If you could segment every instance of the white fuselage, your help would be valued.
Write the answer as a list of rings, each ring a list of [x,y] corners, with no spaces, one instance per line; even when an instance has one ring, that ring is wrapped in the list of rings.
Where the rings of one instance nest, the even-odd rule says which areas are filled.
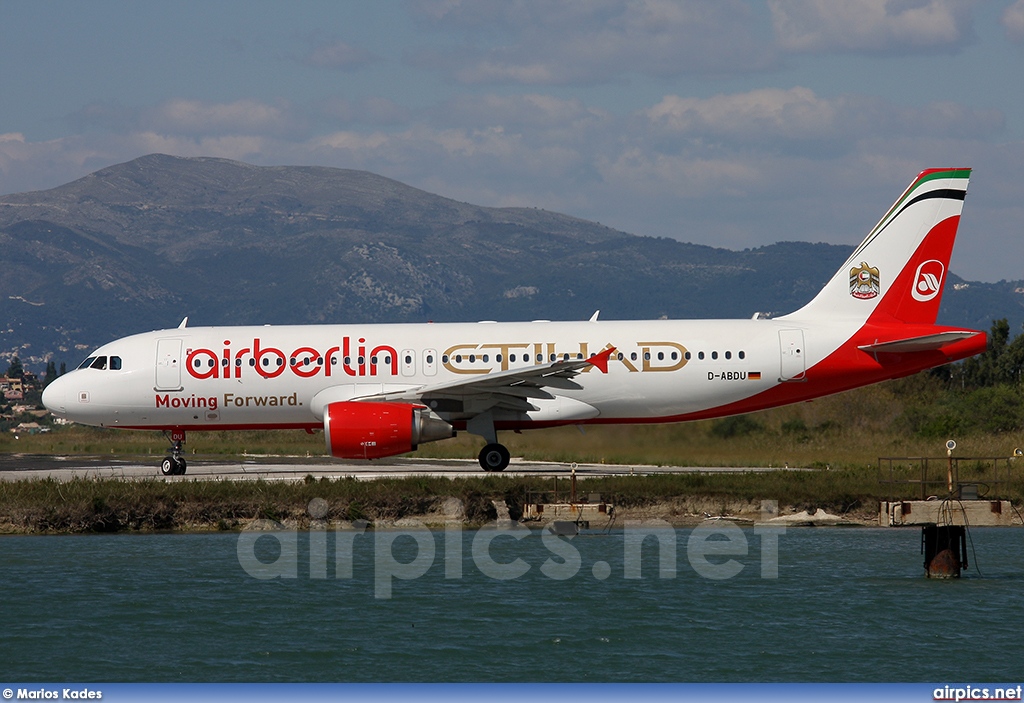
[[[560,390],[555,400],[531,400],[537,410],[495,418],[500,422],[527,425],[581,423],[677,420],[747,399],[785,382],[803,385],[807,369],[838,348],[850,331],[820,323],[813,332],[781,320],[699,320],[695,321],[635,321],[279,326],[168,329],[128,337],[98,348],[90,358],[118,357],[120,369],[78,368],[47,387],[47,406],[72,420],[93,425],[138,428],[232,429],[319,426],[326,403],[480,377],[484,375],[564,359],[584,358],[614,346],[606,374],[591,368],[577,378],[579,390]],[[474,408],[447,413],[456,422],[477,412]]]

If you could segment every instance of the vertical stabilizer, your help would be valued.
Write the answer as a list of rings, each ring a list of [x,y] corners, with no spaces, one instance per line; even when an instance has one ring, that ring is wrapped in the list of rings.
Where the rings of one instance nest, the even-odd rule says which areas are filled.
[[[970,169],[931,169],[920,173],[829,282],[809,304],[782,319],[805,320],[847,319],[863,324],[870,318],[879,322],[897,322],[917,324],[935,324],[969,179]]]

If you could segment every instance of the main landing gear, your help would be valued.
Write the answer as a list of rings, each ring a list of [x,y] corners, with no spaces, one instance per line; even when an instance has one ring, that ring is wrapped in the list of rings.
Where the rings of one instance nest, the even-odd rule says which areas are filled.
[[[182,455],[182,446],[185,441],[185,431],[175,430],[171,432],[169,439],[171,440],[170,455],[164,458],[160,466],[160,471],[164,476],[179,475],[184,475],[186,471],[187,465],[185,460]],[[167,431],[163,432],[167,437]]]
[[[501,472],[510,464],[510,452],[504,445],[494,442],[486,445],[481,451],[478,457],[479,462],[484,471],[492,472]]]
[[[486,411],[470,419],[467,423],[467,432],[483,437],[487,444],[481,451],[478,457],[479,464],[484,471],[491,472],[501,472],[510,464],[510,454],[507,448],[498,442],[492,411]]]

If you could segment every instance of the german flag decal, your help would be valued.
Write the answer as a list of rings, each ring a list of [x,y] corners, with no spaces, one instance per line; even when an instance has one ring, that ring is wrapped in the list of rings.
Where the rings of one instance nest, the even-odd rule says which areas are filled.
[[[759,372],[748,372],[747,376],[749,380],[760,380],[761,378],[761,372],[757,371]]]

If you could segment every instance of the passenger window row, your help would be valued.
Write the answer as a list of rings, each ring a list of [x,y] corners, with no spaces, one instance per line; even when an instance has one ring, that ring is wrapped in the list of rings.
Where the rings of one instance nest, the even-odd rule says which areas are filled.
[[[487,363],[491,360],[488,354],[479,355],[473,354],[464,355],[457,354],[451,357],[444,355],[441,361],[446,364],[451,360],[455,363],[462,363],[466,361],[473,363],[480,362]],[[655,359],[662,361],[668,359],[676,362],[679,358],[679,351],[668,352],[660,351],[653,353],[648,351],[643,354],[644,361]],[[552,353],[547,356],[548,361],[553,362],[559,360],[567,361],[573,358],[584,359],[582,352],[575,355],[564,353],[560,355]],[[638,361],[640,357],[639,352],[631,352],[628,357],[632,361]],[[698,360],[705,360],[708,356],[703,350],[696,354]],[[542,364],[545,360],[545,354],[536,354],[536,362]],[[509,355],[509,362],[514,363],[519,359],[519,355],[513,353]],[[723,355],[725,360],[731,360],[733,356],[733,351],[725,351]],[[711,351],[710,359],[719,360],[719,351]],[[745,351],[738,351],[735,357],[741,360],[746,358]],[[527,354],[522,354],[520,359],[524,362],[529,362],[531,357]],[[623,352],[618,352],[616,357],[621,361],[627,357]],[[684,355],[685,360],[691,360],[692,354],[688,350]],[[500,363],[503,358],[501,354],[495,354],[495,361]]]
[[[719,351],[712,351],[710,354],[710,359],[715,360],[719,358]],[[724,358],[728,360],[732,359],[733,353],[730,351],[724,351]],[[736,355],[738,359],[743,360],[746,356],[745,351],[739,351]],[[699,351],[697,355],[698,360],[704,360],[706,357],[704,351]],[[687,352],[686,356],[687,360],[691,358],[690,352]]]
[[[667,358],[674,361],[679,359],[679,353],[675,351],[668,353],[660,351],[655,354],[648,352],[644,352],[643,356],[644,360],[650,360],[654,357],[661,362]],[[630,360],[635,361],[639,360],[639,355],[636,351],[629,354]],[[725,360],[731,360],[733,357],[733,352],[725,350],[724,355]],[[719,357],[719,351],[712,351],[709,358],[716,361]],[[698,360],[704,360],[707,356],[703,350],[696,354]],[[743,360],[746,356],[745,351],[739,351],[736,355],[738,359]],[[691,352],[687,351],[684,355],[685,360],[690,360],[693,356]],[[620,351],[616,356],[620,361],[625,359],[625,355]]]
[[[442,355],[442,363],[448,364],[451,360],[458,364],[467,361],[471,363],[481,362],[490,363],[491,355],[485,353],[481,355],[475,354],[457,354],[453,356]],[[574,358],[578,360],[584,359],[582,352],[574,355],[567,353],[560,354],[550,353],[547,357],[547,361],[554,362],[559,360],[568,361]],[[511,353],[508,356],[508,363],[515,363],[519,360],[523,363],[531,363],[531,355],[526,353],[521,354]],[[545,354],[536,354],[536,363],[543,363],[545,359]],[[494,354],[494,361],[498,363],[502,362],[504,358],[502,354]],[[428,363],[432,363],[432,359],[428,359]]]

